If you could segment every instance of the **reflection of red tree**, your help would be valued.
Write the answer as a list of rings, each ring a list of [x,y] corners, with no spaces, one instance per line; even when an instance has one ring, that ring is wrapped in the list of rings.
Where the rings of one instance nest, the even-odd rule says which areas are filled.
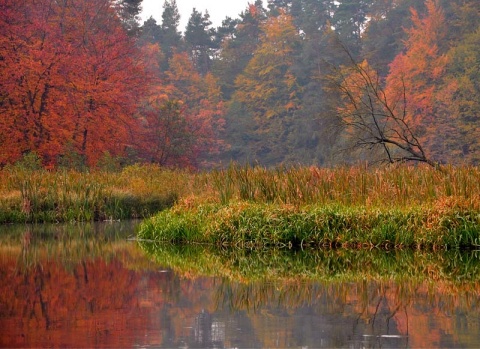
[[[3,254],[0,258],[0,326],[2,333],[0,340],[0,347],[131,347],[137,344],[150,343],[162,343],[164,330],[168,326],[159,314],[167,303],[174,306],[170,308],[172,325],[176,334],[185,334],[185,326],[190,326],[195,316],[204,309],[210,312],[215,311],[214,298],[210,296],[214,287],[212,279],[174,281],[171,273],[158,273],[144,270],[138,271],[129,270],[120,260],[128,260],[123,253],[107,262],[101,259],[78,263],[69,268],[45,258],[36,266],[23,273],[18,270],[17,262],[21,255],[20,249],[13,253]],[[174,305],[179,299],[184,298],[188,306],[180,306]],[[145,338],[147,332],[150,338]]]
[[[159,345],[169,338],[178,341],[180,337],[188,338],[200,322],[201,314],[216,314],[218,303],[220,281],[212,278],[179,278],[172,273],[153,272],[148,270],[134,271],[126,267],[129,261],[127,254],[122,251],[108,261],[100,259],[77,263],[70,268],[44,258],[26,273],[18,272],[17,260],[23,256],[20,248],[9,252],[2,249],[0,255],[0,327],[2,331],[0,347],[129,347],[146,344]],[[287,281],[284,285],[286,292],[282,296],[282,288],[277,289],[275,283],[257,287],[251,284],[234,284],[228,297],[250,298],[248,302],[237,302],[241,309],[242,304],[255,305],[255,311],[244,306],[241,310],[248,310],[248,317],[256,333],[261,334],[262,344],[267,347],[291,345],[293,330],[296,326],[295,309],[308,305],[327,320],[332,313],[348,322],[352,318],[362,318],[366,332],[370,329],[372,334],[392,334],[379,331],[390,329],[408,337],[408,345],[414,347],[444,346],[445,332],[456,342],[467,342],[456,326],[456,317],[448,316],[456,309],[466,309],[468,299],[462,296],[466,291],[478,300],[478,291],[474,288],[456,290],[441,282],[436,283],[433,292],[430,284],[401,285],[393,282],[343,283],[313,287],[310,292],[303,292],[309,283],[300,283],[289,289]],[[237,325],[229,329],[224,317],[216,320],[213,315],[204,329],[213,331],[203,337],[203,333],[197,337],[214,339],[214,321],[223,332],[222,342],[226,346],[233,346]],[[289,317],[277,316],[272,313],[278,306],[283,307]],[[391,326],[385,326],[385,322],[390,322]]]
[[[114,260],[109,263],[96,261],[80,263],[70,272],[55,263],[47,262],[37,266],[25,274],[17,273],[7,274],[15,269],[15,259],[10,259],[7,264],[1,267],[2,275],[0,283],[0,304],[2,311],[1,325],[3,334],[0,340],[0,346],[15,347],[35,346],[40,347],[89,347],[100,346],[131,347],[138,336],[142,336],[142,329],[147,328],[148,323],[147,308],[142,308],[135,296],[140,286],[140,274],[124,268],[120,262]]]

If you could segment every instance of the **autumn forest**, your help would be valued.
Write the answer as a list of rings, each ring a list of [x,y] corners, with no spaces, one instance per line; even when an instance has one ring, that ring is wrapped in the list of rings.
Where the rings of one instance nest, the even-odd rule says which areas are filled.
[[[141,0],[0,0],[0,168],[34,152],[44,167],[94,167],[110,158],[122,165],[145,162],[176,168],[205,169],[227,165],[232,161],[270,166],[289,164],[326,166],[364,161],[424,161],[430,163],[469,164],[478,165],[480,161],[480,10],[477,0],[269,0],[266,8],[260,0],[251,3],[237,18],[226,18],[220,27],[214,29],[208,15],[193,9],[186,28],[179,28],[180,17],[175,0],[164,0],[161,24],[152,18],[140,23]]]

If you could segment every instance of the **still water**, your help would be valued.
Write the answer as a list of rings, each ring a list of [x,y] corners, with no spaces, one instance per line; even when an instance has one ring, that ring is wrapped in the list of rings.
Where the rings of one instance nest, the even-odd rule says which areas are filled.
[[[414,252],[344,251],[217,251],[200,247],[178,248],[144,244],[128,239],[135,235],[135,222],[115,222],[87,225],[17,226],[3,227],[0,233],[0,347],[7,347],[226,348],[309,348],[336,347],[357,348],[480,347],[480,261],[475,252],[447,254],[423,254]]]

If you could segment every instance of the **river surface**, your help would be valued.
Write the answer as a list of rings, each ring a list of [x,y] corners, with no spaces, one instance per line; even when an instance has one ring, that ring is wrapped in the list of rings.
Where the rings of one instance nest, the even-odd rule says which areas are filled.
[[[407,255],[413,278],[398,277],[399,271],[376,279],[371,272],[359,277],[350,277],[348,272],[337,278],[333,275],[326,278],[308,275],[308,271],[326,260],[323,256],[304,265],[307,254],[288,255],[283,253],[275,255],[275,263],[291,263],[286,268],[266,261],[269,266],[262,275],[226,267],[241,264],[234,255],[224,260],[210,255],[220,261],[219,273],[199,271],[200,261],[195,254],[164,254],[161,249],[156,258],[131,237],[135,236],[136,222],[106,222],[99,224],[76,225],[8,226],[0,229],[0,347],[39,347],[184,348],[387,348],[480,347],[480,286],[476,274],[480,269],[477,255],[473,252],[454,257],[454,262],[429,258],[416,268],[414,262],[421,257],[415,254]],[[298,262],[303,266],[298,276],[285,274],[285,270],[298,268]],[[260,257],[247,263],[256,265],[269,258],[265,252]],[[327,267],[337,272],[334,259]],[[354,261],[347,262],[340,265],[355,265]],[[339,259],[346,257],[337,253]],[[418,275],[415,268],[421,269]]]

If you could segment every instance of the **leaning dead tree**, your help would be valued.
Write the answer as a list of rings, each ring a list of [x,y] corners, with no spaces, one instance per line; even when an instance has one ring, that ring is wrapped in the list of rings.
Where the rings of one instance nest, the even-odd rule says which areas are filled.
[[[336,109],[344,127],[354,141],[354,148],[366,148],[371,150],[380,148],[385,157],[383,161],[392,163],[412,161],[426,163],[434,167],[439,166],[433,160],[428,157],[416,133],[417,129],[407,111],[407,98],[405,86],[403,83],[403,91],[397,91],[394,96],[387,94],[376,71],[369,66],[367,62],[357,63],[349,53],[345,50],[349,56],[351,63],[348,67],[334,68],[334,72],[329,78],[330,84],[341,97],[343,104]]]

